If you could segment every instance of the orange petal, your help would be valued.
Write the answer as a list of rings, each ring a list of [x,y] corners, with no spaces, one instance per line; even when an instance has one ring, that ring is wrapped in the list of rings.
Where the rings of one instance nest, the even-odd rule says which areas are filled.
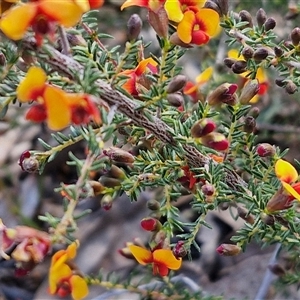
[[[28,3],[23,5],[15,7],[9,10],[4,14],[0,20],[0,28],[7,37],[14,40],[18,40],[22,38],[34,19],[36,15],[37,11],[37,3]]]
[[[66,127],[70,123],[71,119],[71,110],[68,104],[66,97],[66,93],[62,90],[58,88],[51,86],[46,86],[44,93],[44,99],[47,111],[48,119],[48,127],[53,130],[60,130]]]
[[[153,262],[152,254],[151,251],[148,250],[144,248],[134,245],[129,245],[128,247],[132,254],[138,262],[139,264],[144,265],[148,264]]]
[[[89,292],[87,283],[86,283],[85,279],[77,275],[73,275],[70,279],[71,290],[72,298],[75,300],[80,300],[84,298],[88,295]]]
[[[210,36],[210,37],[215,35],[217,33],[219,24],[219,14],[214,10],[206,8],[202,8],[196,14],[196,23],[200,25],[200,29]]]
[[[170,249],[158,249],[153,252],[153,260],[155,264],[159,264],[164,265],[169,269],[176,270],[180,268],[181,266],[182,261],[181,258],[179,259],[176,258],[173,253]]]
[[[169,21],[170,20],[179,23],[183,18],[183,14],[181,6],[181,3],[177,0],[166,0],[164,7],[167,13]]]
[[[75,258],[76,257],[77,249],[79,246],[79,241],[77,240],[75,241],[67,247],[66,252],[68,256],[68,260],[69,258],[70,260]]]
[[[65,1],[57,0],[39,0],[38,5],[39,3],[39,8],[41,11],[43,13],[51,20],[57,21],[59,24],[64,26],[69,27],[76,25],[76,23],[80,21],[83,12],[81,8],[74,1],[70,0],[63,0]]]
[[[192,32],[195,24],[196,18],[195,13],[191,11],[188,11],[184,13],[184,15],[182,21],[178,24],[177,31],[178,36],[182,42],[188,44],[191,42],[192,38]]]
[[[148,1],[146,0],[128,0],[126,1],[122,4],[122,5],[120,9],[123,10],[123,9],[128,7],[133,6],[148,7]]]
[[[57,284],[64,278],[68,277],[72,274],[72,270],[71,269],[68,265],[64,264],[61,264],[59,268],[55,269],[54,269],[50,267],[49,276],[48,283],[49,281],[49,291],[52,295],[56,293],[57,289]]]
[[[295,198],[296,199],[300,201],[300,196],[296,190],[289,184],[283,181],[281,182],[283,186],[288,193],[289,194]]]
[[[281,159],[280,159],[276,161],[275,166],[275,172],[278,179],[289,184],[294,182],[297,180],[298,176],[297,170],[288,162]]]
[[[82,12],[86,12],[90,10],[90,4],[89,2],[91,1],[85,0],[72,0],[81,8]]]
[[[47,78],[46,73],[41,68],[33,66],[29,69],[25,78],[20,84],[17,89],[17,98],[18,98],[20,102],[27,102],[31,100],[37,100],[38,97],[41,96],[45,87],[45,83]]]
[[[152,57],[145,59],[139,62],[138,66],[135,69],[135,74],[138,76],[142,75],[146,70],[148,68],[153,70],[154,72],[153,67],[154,69],[157,65],[157,63]]]

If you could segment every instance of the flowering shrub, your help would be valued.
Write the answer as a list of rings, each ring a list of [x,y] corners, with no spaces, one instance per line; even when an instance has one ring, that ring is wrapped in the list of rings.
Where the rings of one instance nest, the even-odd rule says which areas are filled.
[[[47,227],[47,231],[22,225],[11,228],[0,222],[1,255],[4,260],[14,259],[16,275],[25,276],[50,255],[51,261],[49,268],[49,294],[80,299],[87,297],[91,286],[98,285],[108,289],[119,289],[137,293],[144,298],[161,299],[214,299],[204,294],[180,287],[173,283],[174,274],[180,273],[185,258],[192,259],[192,247],[200,251],[196,236],[202,227],[210,227],[206,220],[210,212],[216,212],[221,208],[236,212],[236,219],[242,219],[244,224],[231,238],[230,244],[224,243],[215,248],[217,254],[226,256],[241,255],[253,239],[265,246],[277,243],[283,250],[287,248],[295,266],[299,263],[299,211],[300,191],[298,162],[288,162],[285,151],[262,140],[257,129],[261,104],[277,85],[288,94],[295,94],[300,86],[299,75],[300,28],[294,28],[288,37],[280,38],[276,32],[276,21],[261,8],[256,12],[241,10],[236,13],[227,0],[125,0],[118,8],[125,16],[134,6],[147,13],[147,22],[156,34],[157,41],[150,41],[159,48],[151,52],[148,42],[142,37],[144,24],[138,13],[129,16],[126,45],[110,46],[106,45],[109,34],[98,31],[97,12],[108,4],[101,0],[44,0],[16,1],[9,0],[0,2],[0,27],[1,31],[0,54],[0,102],[2,119],[10,107],[26,107],[25,119],[42,128],[57,144],[49,143],[46,136],[38,139],[44,150],[23,149],[19,162],[22,171],[43,175],[44,168],[61,152],[80,142],[85,142],[84,159],[71,152],[69,164],[76,167],[77,175],[75,182],[63,182],[55,190],[63,201],[61,218],[47,213],[39,218]],[[77,221],[91,211],[86,211],[79,217],[74,211],[86,198],[100,199],[102,208],[109,214],[119,196],[126,193],[129,202],[140,201],[141,192],[157,189],[155,198],[148,201],[147,206],[151,212],[141,220],[143,242],[129,239],[125,247],[115,254],[142,266],[142,270],[162,283],[156,288],[137,285],[129,278],[126,283],[103,278],[102,274],[84,274],[74,262],[79,245]],[[182,65],[181,57],[189,57],[189,49],[202,53],[201,66],[194,78]],[[189,209],[193,215],[192,220],[188,220],[177,204],[182,195],[191,195]],[[286,285],[299,282],[300,272],[295,268],[287,273],[283,272],[282,280]],[[296,17],[298,10],[294,7],[289,12],[289,17]]]

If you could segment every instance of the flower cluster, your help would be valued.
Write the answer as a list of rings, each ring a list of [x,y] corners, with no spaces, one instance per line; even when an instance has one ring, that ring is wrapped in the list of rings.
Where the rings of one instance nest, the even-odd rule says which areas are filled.
[[[74,300],[78,300],[82,299],[88,295],[88,286],[84,278],[80,274],[79,270],[76,269],[76,267],[72,261],[76,256],[77,249],[79,245],[78,240],[69,245],[66,250],[61,250],[55,253],[52,258],[51,263],[49,274],[49,292],[53,295],[57,294],[61,297],[71,294]]]
[[[26,115],[27,119],[37,122],[47,121],[49,128],[53,130],[58,130],[62,129],[71,123],[76,124],[86,123],[91,119],[100,124],[100,115],[98,110],[93,101],[92,96],[84,94],[67,93],[60,88],[46,83],[47,77],[45,72],[40,67],[31,67],[28,72],[24,80],[20,84],[17,89],[17,97],[19,101],[23,103],[33,101],[38,103],[30,108]]]
[[[1,17],[0,24],[0,28],[6,36],[14,40],[22,39],[30,26],[34,32],[38,44],[41,45],[43,36],[48,35],[53,38],[55,31],[55,25],[58,24],[67,27],[74,26],[80,19],[83,13],[91,9],[99,7],[103,4],[104,0],[66,0],[62,1],[58,0],[32,0],[26,3],[21,3],[6,10],[5,14]]]
[[[188,45],[191,44],[200,45],[207,44],[211,38],[217,34],[219,30],[219,15],[215,10],[207,8],[203,8],[205,1],[201,0],[192,0],[188,1],[184,0],[126,0],[121,7],[121,10],[127,7],[135,5],[148,8],[151,12],[159,14],[159,10],[164,10],[169,21],[176,23],[177,31],[171,40],[175,41],[177,37],[184,44]]]

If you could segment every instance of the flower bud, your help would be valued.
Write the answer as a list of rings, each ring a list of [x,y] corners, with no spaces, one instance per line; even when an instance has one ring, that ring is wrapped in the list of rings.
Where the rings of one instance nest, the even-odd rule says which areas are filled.
[[[187,80],[186,76],[182,75],[178,75],[173,78],[172,79],[168,85],[166,89],[166,92],[169,94],[174,93],[179,91],[186,85],[187,81]]]
[[[107,194],[103,196],[100,203],[102,208],[107,211],[108,210],[110,210],[112,206],[113,202],[113,197],[112,199],[111,195]]]
[[[283,78],[276,78],[275,80],[275,84],[280,87],[284,87],[286,85],[286,81],[285,80],[287,79]]]
[[[167,38],[168,34],[168,17],[166,12],[164,8],[160,8],[157,12],[155,12],[151,10],[148,11],[148,20],[150,24],[153,28],[159,37],[166,38]]]
[[[18,163],[24,172],[25,171],[31,173],[37,172],[39,169],[39,162],[36,157],[30,155],[32,154],[27,150],[21,154],[21,155]]]
[[[187,254],[187,250],[184,246],[184,241],[178,241],[172,251],[175,257],[178,258],[182,258],[186,256]]]
[[[265,11],[263,10],[265,9],[260,8],[257,12],[256,16],[256,20],[259,27],[262,27],[265,23],[267,19],[267,15]]]
[[[247,62],[243,60],[239,60],[237,61],[233,64],[231,68],[232,70],[235,74],[239,74],[243,73],[247,71]]]
[[[207,0],[204,5],[204,8],[208,8],[213,10],[217,12],[218,13],[220,17],[222,17],[222,13],[220,8],[218,4],[213,1],[209,0]]]
[[[300,28],[298,27],[297,27],[293,29],[291,33],[291,39],[294,46],[298,46],[300,41]]]
[[[237,212],[240,218],[241,218],[250,224],[254,224],[255,221],[253,215],[249,214],[249,212],[245,209],[239,206],[237,208]]]
[[[260,62],[265,59],[266,59],[269,54],[269,52],[266,48],[260,47],[262,48],[258,48],[255,52],[254,50],[253,57],[256,62]]]
[[[279,264],[277,263],[269,265],[268,266],[269,270],[274,274],[277,276],[281,277],[285,275],[286,273],[285,269]]]
[[[294,94],[298,89],[297,85],[292,81],[290,80],[288,80],[286,85],[285,88],[286,92],[289,94]]]
[[[223,83],[223,84],[217,87],[213,92],[208,95],[207,100],[208,104],[212,106],[217,105],[224,103],[231,105],[228,103],[232,103],[235,101],[236,95],[235,93],[238,87],[236,84]]]
[[[247,133],[253,133],[255,131],[256,127],[256,122],[255,118],[251,116],[247,116],[244,121],[244,123],[243,130]]]
[[[249,112],[249,116],[251,116],[255,118],[255,119],[259,116],[260,110],[258,107],[253,107]]]
[[[89,181],[89,183],[91,186],[93,190],[95,196],[102,194],[102,193],[105,189],[105,188],[100,182],[92,180],[93,181]]]
[[[162,225],[156,218],[148,217],[141,220],[141,226],[144,230],[154,232],[158,232],[162,227]]]
[[[208,183],[204,184],[201,188],[201,190],[205,196],[213,196],[215,193],[215,188],[212,184]]]
[[[275,220],[274,216],[264,213],[263,214],[262,212],[260,217],[263,223],[269,226],[273,226],[275,224]]]
[[[215,0],[219,7],[221,11],[221,14],[225,16],[228,14],[229,6],[228,2],[230,1],[228,0]]]
[[[142,21],[139,15],[138,14],[134,14],[132,15],[131,15],[127,23],[128,35],[128,39],[131,40],[136,40],[138,37],[141,31],[142,25]]]
[[[280,57],[284,54],[284,50],[281,48],[277,46],[274,47],[274,52],[276,56],[276,57]]]
[[[205,135],[210,133],[216,129],[216,125],[215,122],[210,119],[206,118],[200,120],[195,123],[194,124],[191,129],[191,136],[195,138],[197,138],[205,136]]]
[[[105,149],[103,150],[103,154],[107,156],[112,160],[116,162],[125,163],[133,163],[135,159],[135,158],[133,155],[126,151],[122,149],[115,147],[111,147],[107,149]]]
[[[249,47],[245,47],[242,51],[242,53],[241,53],[246,60],[248,60],[252,58],[254,53],[254,52],[253,48]]]
[[[238,255],[241,251],[241,247],[237,246],[238,245],[228,244],[222,244],[215,250],[219,253],[218,254],[225,256],[231,256]]]
[[[118,179],[109,177],[105,175],[103,175],[99,180],[100,184],[101,184],[105,187],[109,188],[113,188],[121,185],[121,181]]]
[[[237,62],[237,60],[232,58],[225,58],[223,61],[226,67],[231,68],[232,68],[233,64]]]
[[[253,22],[251,14],[247,11],[245,10],[243,10],[239,12],[239,16],[242,22],[248,22],[248,25],[244,26],[247,27],[253,27]]]
[[[171,106],[178,107],[182,106],[184,102],[184,99],[181,93],[171,93],[166,96],[168,102]]]
[[[123,170],[117,166],[113,164],[112,163],[110,170],[105,174],[106,176],[111,177],[117,179],[124,180],[126,178],[126,174],[125,174],[124,170]]]
[[[253,97],[259,92],[259,83],[257,79],[252,79],[254,80],[249,80],[244,86],[242,90],[241,94],[239,98],[239,102],[244,105],[248,104]]]
[[[257,154],[261,157],[271,157],[275,155],[276,151],[274,147],[274,146],[271,145],[267,143],[262,143],[258,145],[256,149]]]
[[[273,196],[268,202],[265,210],[267,214],[270,214],[278,212],[278,211],[287,209],[291,207],[294,199],[291,199],[290,195],[286,194],[283,189],[284,188],[280,188]]]
[[[4,52],[0,52],[0,66],[5,66],[6,64],[6,58],[4,54],[2,53]]]
[[[152,199],[148,201],[147,204],[148,209],[152,210],[153,211],[158,211],[160,208],[160,204],[157,200],[153,199]]]
[[[229,143],[225,136],[223,134],[216,132],[212,132],[206,135],[201,138],[201,143],[205,146],[213,149],[217,151],[225,151],[228,149],[229,145]]]
[[[265,31],[268,31],[274,29],[276,25],[276,20],[274,18],[270,17],[271,18],[267,18],[266,22],[264,23]]]

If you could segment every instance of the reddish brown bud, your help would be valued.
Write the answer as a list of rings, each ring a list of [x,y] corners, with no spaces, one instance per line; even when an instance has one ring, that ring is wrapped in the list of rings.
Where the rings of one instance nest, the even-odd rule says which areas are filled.
[[[116,161],[114,162],[127,163],[133,163],[135,159],[133,155],[126,151],[122,149],[115,147],[111,147],[107,149],[105,149],[103,150],[103,154],[109,157],[110,159]]]
[[[244,105],[248,104],[253,97],[259,92],[259,83],[257,79],[253,79],[255,80],[249,80],[244,86],[242,90],[241,94],[239,98],[239,102]]]
[[[255,131],[256,127],[256,122],[255,118],[251,116],[247,116],[244,121],[244,123],[243,130],[247,133],[253,133]]]
[[[274,47],[274,52],[276,56],[276,57],[280,57],[284,54],[284,50],[281,48],[277,46]]]
[[[298,27],[297,27],[293,29],[291,33],[291,39],[294,46],[298,46],[300,41],[300,28]]]
[[[187,82],[187,80],[186,76],[182,75],[178,75],[173,78],[172,79],[169,83],[166,89],[166,92],[170,94],[173,93],[175,93],[179,91],[184,87]]]
[[[239,60],[237,61],[233,64],[231,68],[232,70],[235,74],[239,74],[243,73],[247,71],[247,62],[243,60]]]
[[[239,16],[241,20],[241,21],[245,22],[249,22],[247,23],[249,24],[244,27],[253,27],[253,22],[251,14],[247,11],[246,10],[242,10],[241,12],[240,10]]]
[[[18,163],[24,172],[25,171],[31,173],[37,172],[39,169],[39,162],[36,157],[32,156],[28,150],[25,150],[21,155]]]
[[[153,231],[157,232],[158,231],[162,228],[162,224],[155,218],[149,217],[142,219],[140,224],[143,229],[147,231]]]
[[[121,185],[121,181],[119,179],[108,177],[105,175],[103,175],[99,180],[101,184],[105,187],[111,188],[116,187]]]
[[[175,257],[177,258],[181,258],[186,256],[187,254],[187,250],[184,245],[184,241],[178,241],[172,251]]]
[[[131,40],[136,40],[138,37],[141,31],[142,25],[142,21],[139,15],[138,14],[134,14],[132,15],[131,15],[127,23],[128,33],[128,39]]]
[[[199,138],[205,136],[205,135],[210,133],[216,129],[216,125],[215,122],[210,119],[206,118],[200,120],[195,123],[194,124],[191,129],[191,136],[195,138]]]
[[[218,4],[210,0],[207,0],[204,5],[204,8],[208,8],[214,10],[218,13],[220,17],[222,17],[222,13],[220,8]]]
[[[4,52],[0,52],[0,66],[5,66],[6,64],[6,58],[4,54],[2,53]]]
[[[275,155],[276,151],[274,147],[274,146],[271,145],[267,143],[262,143],[258,145],[256,150],[257,154],[261,157],[271,157]]]
[[[256,20],[259,27],[262,27],[265,23],[267,19],[267,15],[265,11],[263,10],[265,9],[260,8],[257,12],[256,16]]]
[[[223,84],[216,88],[213,92],[208,95],[207,100],[208,104],[212,106],[217,105],[224,103],[231,105],[235,104],[236,100],[237,97],[235,93],[238,87],[236,84],[223,83]]]
[[[286,84],[285,89],[288,94],[294,94],[298,89],[297,85],[292,81],[290,80],[288,80]]]
[[[212,132],[206,135],[201,138],[201,143],[205,146],[213,149],[217,151],[225,151],[228,149],[229,145],[229,143],[225,136],[223,134],[216,132]]]
[[[126,177],[126,175],[124,171],[120,168],[113,164],[112,164],[110,169],[107,173],[106,175],[107,177],[111,177],[117,179],[124,180]]]
[[[178,107],[182,106],[184,102],[184,99],[181,93],[170,93],[172,94],[168,94],[166,98],[167,98],[167,100],[171,106]]]
[[[292,206],[292,202],[293,200],[289,195],[284,192],[283,188],[280,188],[273,196],[268,202],[266,208],[266,212],[269,214],[271,214],[281,210],[284,210],[289,208]]]
[[[153,28],[159,37],[166,38],[167,38],[168,34],[168,17],[166,12],[164,8],[160,8],[157,12],[155,12],[151,10],[148,11],[148,20],[150,24]]]
[[[275,224],[275,220],[274,216],[264,213],[261,213],[261,216],[260,216],[263,223],[269,226],[273,226]]]
[[[213,196],[215,192],[215,188],[212,184],[208,183],[204,184],[201,188],[201,190],[205,196]]]
[[[253,48],[249,47],[245,47],[242,51],[242,53],[241,53],[243,56],[247,61],[253,57],[254,52]]]
[[[228,68],[232,68],[233,64],[237,62],[237,60],[232,58],[225,58],[223,61],[226,67],[227,66]]]
[[[260,47],[262,48],[258,48],[255,52],[254,50],[253,57],[256,62],[260,62],[265,59],[266,59],[269,54],[269,52],[266,48]]]
[[[250,224],[254,224],[255,220],[253,216],[254,215],[249,214],[249,213],[246,209],[239,206],[238,205],[237,210],[238,214],[240,218],[241,218]]]
[[[276,78],[275,80],[275,84],[280,87],[284,87],[286,85],[286,81],[285,80],[287,79],[283,78]]]
[[[274,18],[270,17],[271,18],[268,18],[264,24],[265,30],[266,31],[268,31],[274,29],[276,26],[276,20]]]
[[[93,190],[95,196],[102,194],[105,189],[105,188],[100,182],[96,181],[89,181],[89,183],[91,186]]]
[[[152,199],[148,201],[147,204],[148,209],[153,210],[151,211],[156,211],[160,209],[160,203],[156,200]]]
[[[227,256],[231,256],[238,255],[241,251],[241,247],[237,246],[238,245],[228,244],[221,244],[216,250],[220,255]]]

